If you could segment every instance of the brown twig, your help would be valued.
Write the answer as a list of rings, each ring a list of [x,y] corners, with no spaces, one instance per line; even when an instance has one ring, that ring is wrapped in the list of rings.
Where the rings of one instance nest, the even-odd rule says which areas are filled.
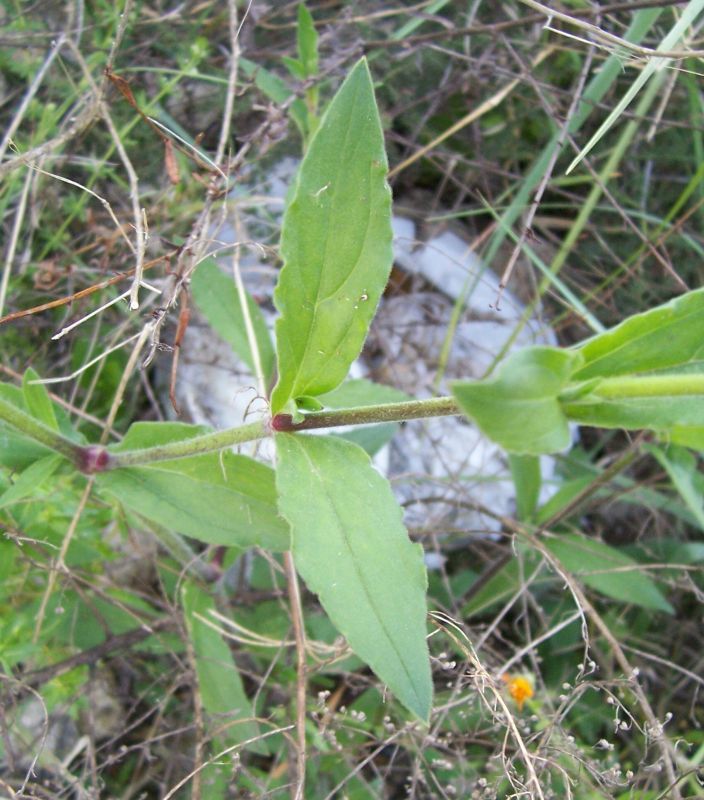
[[[0,325],[18,319],[68,304],[120,282],[134,275],[135,271],[133,268],[79,291],[55,300],[29,308],[10,313],[0,318]],[[143,270],[149,269],[179,253],[178,248],[143,264]]]
[[[174,619],[165,617],[122,633],[111,636],[101,643],[51,665],[28,672],[18,678],[21,683],[19,690],[20,699],[31,689],[36,689],[48,682],[63,675],[80,666],[92,665],[116,652],[123,653],[130,648],[159,632],[173,628],[175,624]]]

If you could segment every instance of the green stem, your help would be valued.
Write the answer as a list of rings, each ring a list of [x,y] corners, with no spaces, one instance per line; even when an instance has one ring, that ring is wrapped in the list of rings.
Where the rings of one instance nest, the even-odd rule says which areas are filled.
[[[602,380],[594,389],[594,394],[599,397],[606,398],[626,398],[704,395],[704,375],[698,374],[674,374],[672,375],[614,377]]]
[[[239,444],[263,438],[271,433],[265,421],[259,421],[250,424],[223,430],[164,445],[158,445],[147,448],[110,453],[104,469],[112,469],[147,464],[152,462],[182,458],[220,450]]]
[[[431,399],[308,413],[302,422],[294,423],[291,415],[279,414],[269,421],[264,420],[239,427],[216,432],[169,444],[142,449],[110,453],[105,464],[100,466],[99,471],[146,464],[158,461],[182,458],[224,449],[239,444],[263,438],[276,432],[292,432],[341,426],[400,421],[447,415],[458,415],[462,413],[453,397],[440,397]]]
[[[278,432],[291,432],[349,425],[358,425],[389,422],[394,422],[440,416],[463,414],[453,397],[439,397],[429,399],[374,405],[344,409],[319,411],[305,414],[303,421],[295,423],[290,415],[282,414],[276,415],[272,421],[272,428]]]
[[[77,463],[83,448],[60,434],[13,404],[0,397],[0,418],[28,437]]]

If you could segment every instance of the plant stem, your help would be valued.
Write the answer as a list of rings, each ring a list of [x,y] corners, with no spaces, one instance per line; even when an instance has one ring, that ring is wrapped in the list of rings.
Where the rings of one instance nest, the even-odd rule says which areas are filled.
[[[458,415],[462,413],[453,397],[440,397],[431,399],[307,413],[301,423],[294,423],[291,415],[279,414],[270,420],[264,420],[168,444],[143,449],[109,453],[106,463],[100,466],[99,471],[146,464],[159,461],[182,458],[224,449],[239,444],[263,438],[275,432],[292,432],[349,425],[356,425],[409,420],[448,415]]]
[[[267,423],[263,420],[234,428],[231,428],[163,445],[159,445],[147,448],[110,453],[105,469],[113,469],[187,457],[220,450],[242,443],[263,438],[270,434]]]
[[[603,380],[594,388],[594,394],[599,397],[608,398],[670,397],[675,396],[704,395],[704,374],[682,374],[647,376],[632,376],[609,378]]]
[[[77,463],[77,461],[83,448],[65,437],[8,401],[0,398],[0,419],[8,423],[26,436]]]
[[[272,419],[272,428],[279,432],[291,432],[348,425],[356,425],[386,422],[394,422],[440,416],[459,415],[463,413],[453,397],[439,397],[429,399],[374,405],[344,409],[320,411],[306,414],[302,422],[294,423],[291,415],[279,414]]]

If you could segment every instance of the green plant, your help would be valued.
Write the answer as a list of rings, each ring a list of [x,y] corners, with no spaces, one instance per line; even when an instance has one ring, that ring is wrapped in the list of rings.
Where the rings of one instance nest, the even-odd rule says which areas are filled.
[[[277,381],[272,393],[270,419],[214,434],[178,423],[135,423],[119,446],[84,444],[57,416],[43,386],[28,371],[22,392],[3,384],[0,408],[6,442],[4,458],[21,472],[0,500],[5,505],[15,502],[66,464],[91,477],[98,491],[149,520],[205,542],[245,548],[255,544],[277,551],[291,549],[296,567],[352,647],[415,715],[427,721],[433,699],[426,642],[425,572],[420,547],[409,542],[390,488],[358,445],[333,437],[309,437],[303,432],[315,428],[464,413],[509,452],[533,457],[569,446],[568,422],[627,429],[650,429],[684,442],[704,431],[704,378],[698,370],[704,337],[704,290],[695,291],[634,318],[571,349],[530,347],[507,358],[495,379],[454,383],[454,397],[323,411],[321,397],[341,385],[361,348],[391,266],[390,194],[385,182],[386,160],[370,75],[364,60],[356,65],[330,105],[306,153],[284,221],[281,250],[285,261],[275,296],[280,315],[276,328]],[[225,450],[236,443],[273,435],[277,445],[276,469]],[[529,518],[535,502],[523,506]]]

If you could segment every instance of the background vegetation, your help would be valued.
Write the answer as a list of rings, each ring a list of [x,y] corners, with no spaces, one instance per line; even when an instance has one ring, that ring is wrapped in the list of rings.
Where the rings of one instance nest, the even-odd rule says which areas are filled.
[[[384,122],[395,206],[418,221],[425,237],[448,227],[461,232],[519,296],[541,308],[565,346],[590,334],[590,317],[607,327],[698,285],[701,277],[704,155],[699,4],[646,2],[552,4],[553,16],[535,2],[309,3],[321,57],[307,60],[312,33],[294,3],[137,2],[15,3],[5,2],[0,33],[0,205],[3,249],[0,301],[3,379],[20,387],[27,367],[50,379],[59,425],[73,423],[91,440],[117,441],[132,421],[169,418],[168,385],[187,319],[189,277],[228,212],[230,188],[265,177],[284,156],[299,157],[325,103],[362,53],[369,59]],[[475,531],[410,531],[446,556],[430,585],[435,706],[429,729],[412,720],[340,641],[310,594],[302,597],[310,646],[306,717],[308,798],[495,797],[655,798],[704,796],[701,619],[704,508],[699,449],[663,448],[654,437],[581,429],[579,443],[559,459],[559,490],[530,523],[501,516],[498,537]],[[291,794],[296,667],[286,582],[280,561],[261,551],[242,561],[238,552],[199,546],[124,513],[87,491],[84,477],[33,475],[31,485],[17,490],[18,463],[2,431],[0,490],[0,791],[3,796],[56,798],[281,797]],[[667,50],[669,57],[572,173],[566,167],[650,63],[672,27],[688,13],[693,21]],[[131,312],[128,297],[102,308],[130,289],[129,273],[140,256],[161,297],[142,290],[140,310]],[[146,365],[131,343],[154,315],[163,321]],[[258,239],[276,265],[277,230],[259,222]],[[254,710],[244,721],[234,713],[244,701]],[[56,340],[53,335],[82,318],[83,324]],[[450,317],[437,323],[452,333]]]

